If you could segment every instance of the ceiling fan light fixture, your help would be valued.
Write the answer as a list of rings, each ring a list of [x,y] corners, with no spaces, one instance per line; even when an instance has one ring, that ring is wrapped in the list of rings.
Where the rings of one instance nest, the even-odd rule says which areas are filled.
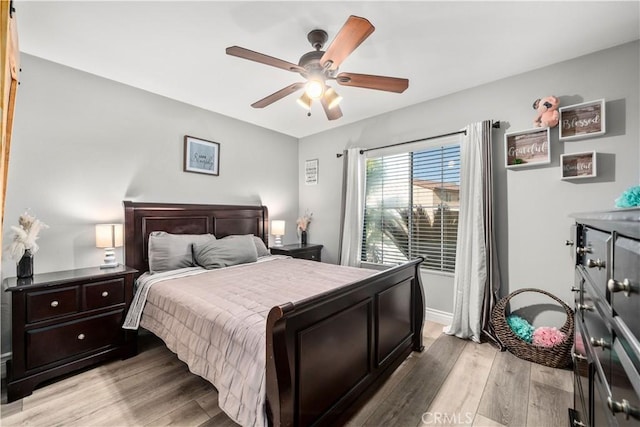
[[[312,78],[308,80],[306,85],[305,92],[311,99],[320,99],[324,93],[325,87],[324,82],[320,79],[316,78]]]
[[[300,98],[298,98],[296,102],[303,108],[307,110],[311,108],[312,100],[305,91]]]
[[[332,87],[327,87],[324,94],[325,100],[327,101],[327,105],[329,109],[331,109],[339,105],[340,102],[342,101],[343,97],[336,92]]]

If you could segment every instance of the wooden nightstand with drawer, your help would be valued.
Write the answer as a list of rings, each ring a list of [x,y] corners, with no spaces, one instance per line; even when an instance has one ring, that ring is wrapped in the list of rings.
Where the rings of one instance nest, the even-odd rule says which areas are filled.
[[[291,244],[282,246],[270,248],[272,255],[287,255],[295,258],[311,260],[321,262],[321,252],[324,245],[314,244]]]
[[[111,269],[89,268],[33,275],[31,279],[7,278],[4,282],[4,288],[12,294],[12,357],[8,364],[7,393],[9,402],[19,399],[30,394],[39,383],[110,359],[131,357],[136,354],[136,332],[120,328],[133,298],[133,283],[136,270],[121,265]]]

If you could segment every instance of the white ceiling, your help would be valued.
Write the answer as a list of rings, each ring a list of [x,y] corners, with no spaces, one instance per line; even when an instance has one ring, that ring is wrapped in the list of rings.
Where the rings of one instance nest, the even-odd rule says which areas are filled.
[[[144,1],[140,2],[49,1],[41,2],[15,0],[21,51],[225,115],[296,137],[306,136],[489,82],[640,38],[640,1],[615,2],[437,2],[319,1],[285,2]],[[344,98],[341,106],[344,116],[338,120],[328,122],[320,105],[313,105],[311,118],[296,103],[295,93],[263,109],[253,109],[250,104],[302,78],[297,74],[224,54],[226,47],[236,45],[295,63],[302,54],[312,49],[306,38],[310,29],[321,28],[328,32],[330,42],[350,14],[365,17],[377,28],[342,64],[339,71],[409,78],[409,88],[402,94],[340,86],[335,87]]]

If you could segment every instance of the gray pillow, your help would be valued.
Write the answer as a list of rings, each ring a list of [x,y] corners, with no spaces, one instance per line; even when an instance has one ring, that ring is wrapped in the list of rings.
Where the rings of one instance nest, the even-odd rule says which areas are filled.
[[[172,234],[162,231],[150,232],[148,243],[149,268],[151,273],[159,272],[194,266],[192,247],[195,242],[202,243],[209,241],[215,241],[215,236],[208,234]]]
[[[272,254],[266,246],[263,240],[256,236],[252,234],[250,235],[230,235],[223,238],[224,239],[228,239],[247,236],[251,236],[255,245],[258,257],[268,256]]]
[[[196,263],[206,269],[213,269],[257,261],[257,251],[251,235],[239,236],[234,238],[208,241],[203,243],[194,243],[194,256]]]

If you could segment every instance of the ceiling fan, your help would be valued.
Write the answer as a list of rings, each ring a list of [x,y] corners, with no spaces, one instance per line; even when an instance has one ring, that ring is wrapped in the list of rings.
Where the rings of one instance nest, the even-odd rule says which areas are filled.
[[[342,99],[337,93],[334,88],[328,85],[327,81],[335,80],[339,85],[365,88],[400,93],[408,88],[408,79],[373,75],[342,72],[338,74],[338,67],[368,36],[372,34],[375,28],[367,19],[351,15],[347,20],[325,52],[321,50],[329,37],[324,30],[316,29],[309,32],[307,38],[315,50],[305,53],[296,64],[236,46],[228,47],[226,53],[231,55],[276,67],[302,75],[307,81],[294,83],[252,104],[253,108],[263,108],[303,88],[306,90],[298,100],[300,105],[309,110],[314,99],[319,100],[329,120],[334,120],[343,116],[339,104]]]

